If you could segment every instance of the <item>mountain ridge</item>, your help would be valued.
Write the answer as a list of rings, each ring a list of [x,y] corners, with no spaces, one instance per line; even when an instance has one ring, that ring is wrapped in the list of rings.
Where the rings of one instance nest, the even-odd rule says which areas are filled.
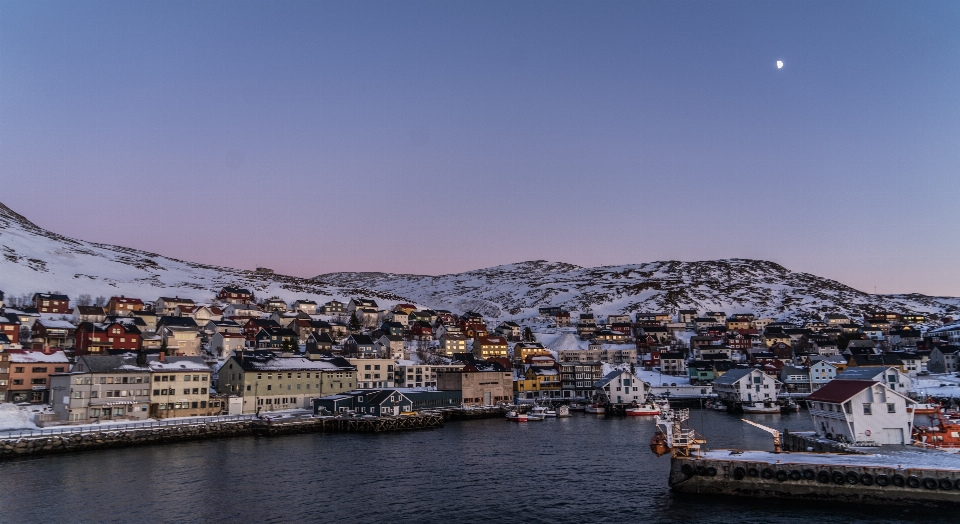
[[[774,262],[739,258],[696,262],[664,261],[589,268],[563,262],[534,260],[436,276],[371,272],[343,272],[322,274],[309,279],[190,262],[132,248],[73,239],[44,229],[0,202],[0,289],[11,295],[56,290],[75,296],[79,294],[128,295],[152,300],[159,296],[174,295],[208,302],[223,285],[248,287],[261,297],[278,296],[289,302],[300,298],[345,300],[358,296],[377,298],[383,308],[402,302],[458,312],[473,310],[494,318],[521,318],[535,316],[541,306],[563,306],[573,311],[591,311],[602,314],[685,309],[720,310],[729,313],[747,311],[766,316],[791,317],[835,312],[858,314],[870,309],[942,314],[958,312],[960,299],[953,297],[932,297],[920,294],[872,295],[835,281],[806,273],[794,272]]]

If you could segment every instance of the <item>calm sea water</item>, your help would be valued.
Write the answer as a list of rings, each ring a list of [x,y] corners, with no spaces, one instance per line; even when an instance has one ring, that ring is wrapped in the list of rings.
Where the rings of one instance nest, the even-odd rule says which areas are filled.
[[[635,522],[776,523],[956,522],[946,514],[893,507],[868,509],[829,504],[699,497],[671,493],[666,484],[670,459],[653,457],[648,448],[654,421],[642,419],[606,419],[577,413],[573,418],[517,424],[498,419],[446,424],[444,429],[379,435],[308,435],[271,438],[237,438],[23,459],[0,463],[0,522],[281,522],[552,523]],[[772,449],[771,437],[727,414],[693,410],[690,423],[708,438],[709,446]],[[750,418],[779,428],[810,429],[806,412],[794,415],[757,415]]]

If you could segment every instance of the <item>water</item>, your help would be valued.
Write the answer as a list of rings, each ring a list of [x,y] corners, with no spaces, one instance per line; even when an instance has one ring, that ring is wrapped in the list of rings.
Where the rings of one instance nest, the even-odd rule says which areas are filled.
[[[0,523],[65,522],[285,522],[548,523],[615,522],[793,523],[932,522],[938,513],[898,508],[865,508],[830,504],[701,497],[671,493],[666,485],[670,459],[653,457],[648,448],[654,421],[644,418],[610,419],[577,413],[573,418],[516,424],[501,419],[448,423],[444,429],[373,435],[347,434],[225,439],[22,459],[0,463]],[[691,424],[708,438],[709,446],[772,449],[772,438],[729,414],[692,410]],[[809,429],[809,417],[805,413],[788,415],[752,415],[751,419],[779,428]]]

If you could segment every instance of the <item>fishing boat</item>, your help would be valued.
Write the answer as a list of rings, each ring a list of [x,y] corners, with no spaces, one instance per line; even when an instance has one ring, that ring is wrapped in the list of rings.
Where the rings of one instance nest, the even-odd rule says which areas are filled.
[[[559,418],[571,417],[571,411],[569,406],[565,405],[560,405],[556,411],[556,416]]]
[[[584,412],[585,410],[585,406],[581,404],[577,403],[571,403],[569,406],[569,410],[572,412]]]
[[[715,411],[721,412],[725,412],[728,410],[728,406],[724,403],[719,401],[715,401],[711,403],[711,409]]]
[[[605,407],[603,404],[596,403],[585,406],[585,412],[589,414],[605,414]]]
[[[742,405],[742,409],[745,414],[774,414],[781,413],[781,407],[773,401],[767,401],[762,403],[745,403]]]
[[[786,404],[782,407],[782,411],[787,412],[799,412],[801,408],[799,404],[795,401],[793,399],[789,399]]]
[[[507,420],[515,422],[528,422],[528,415],[513,410],[507,412],[506,417]]]
[[[661,407],[656,402],[651,400],[642,405],[629,407],[625,409],[625,416],[653,416],[661,414]]]
[[[531,409],[531,410],[527,415],[529,421],[540,421],[544,420],[547,416],[547,408],[542,406],[537,405]]]
[[[914,425],[913,443],[918,446],[940,448],[954,452],[960,452],[960,422],[948,418],[944,413],[941,407],[937,406],[935,413],[930,417],[934,425],[928,426]]]
[[[914,414],[931,415],[935,415],[939,413],[940,409],[939,405],[934,403],[919,403],[921,404],[916,404],[910,408],[908,406],[908,410],[912,409]]]

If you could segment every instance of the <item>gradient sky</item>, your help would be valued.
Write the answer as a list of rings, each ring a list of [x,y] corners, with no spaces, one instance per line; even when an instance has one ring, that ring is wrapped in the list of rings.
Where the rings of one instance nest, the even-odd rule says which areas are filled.
[[[0,5],[0,200],[42,226],[70,236],[150,250],[174,257],[247,269],[260,265],[300,277],[335,271],[380,271],[440,274],[536,258],[600,266],[670,259],[762,258],[871,291],[960,295],[960,239],[956,220],[960,173],[960,2],[768,2],[538,2],[530,1],[344,2],[46,2],[1,0]]]

